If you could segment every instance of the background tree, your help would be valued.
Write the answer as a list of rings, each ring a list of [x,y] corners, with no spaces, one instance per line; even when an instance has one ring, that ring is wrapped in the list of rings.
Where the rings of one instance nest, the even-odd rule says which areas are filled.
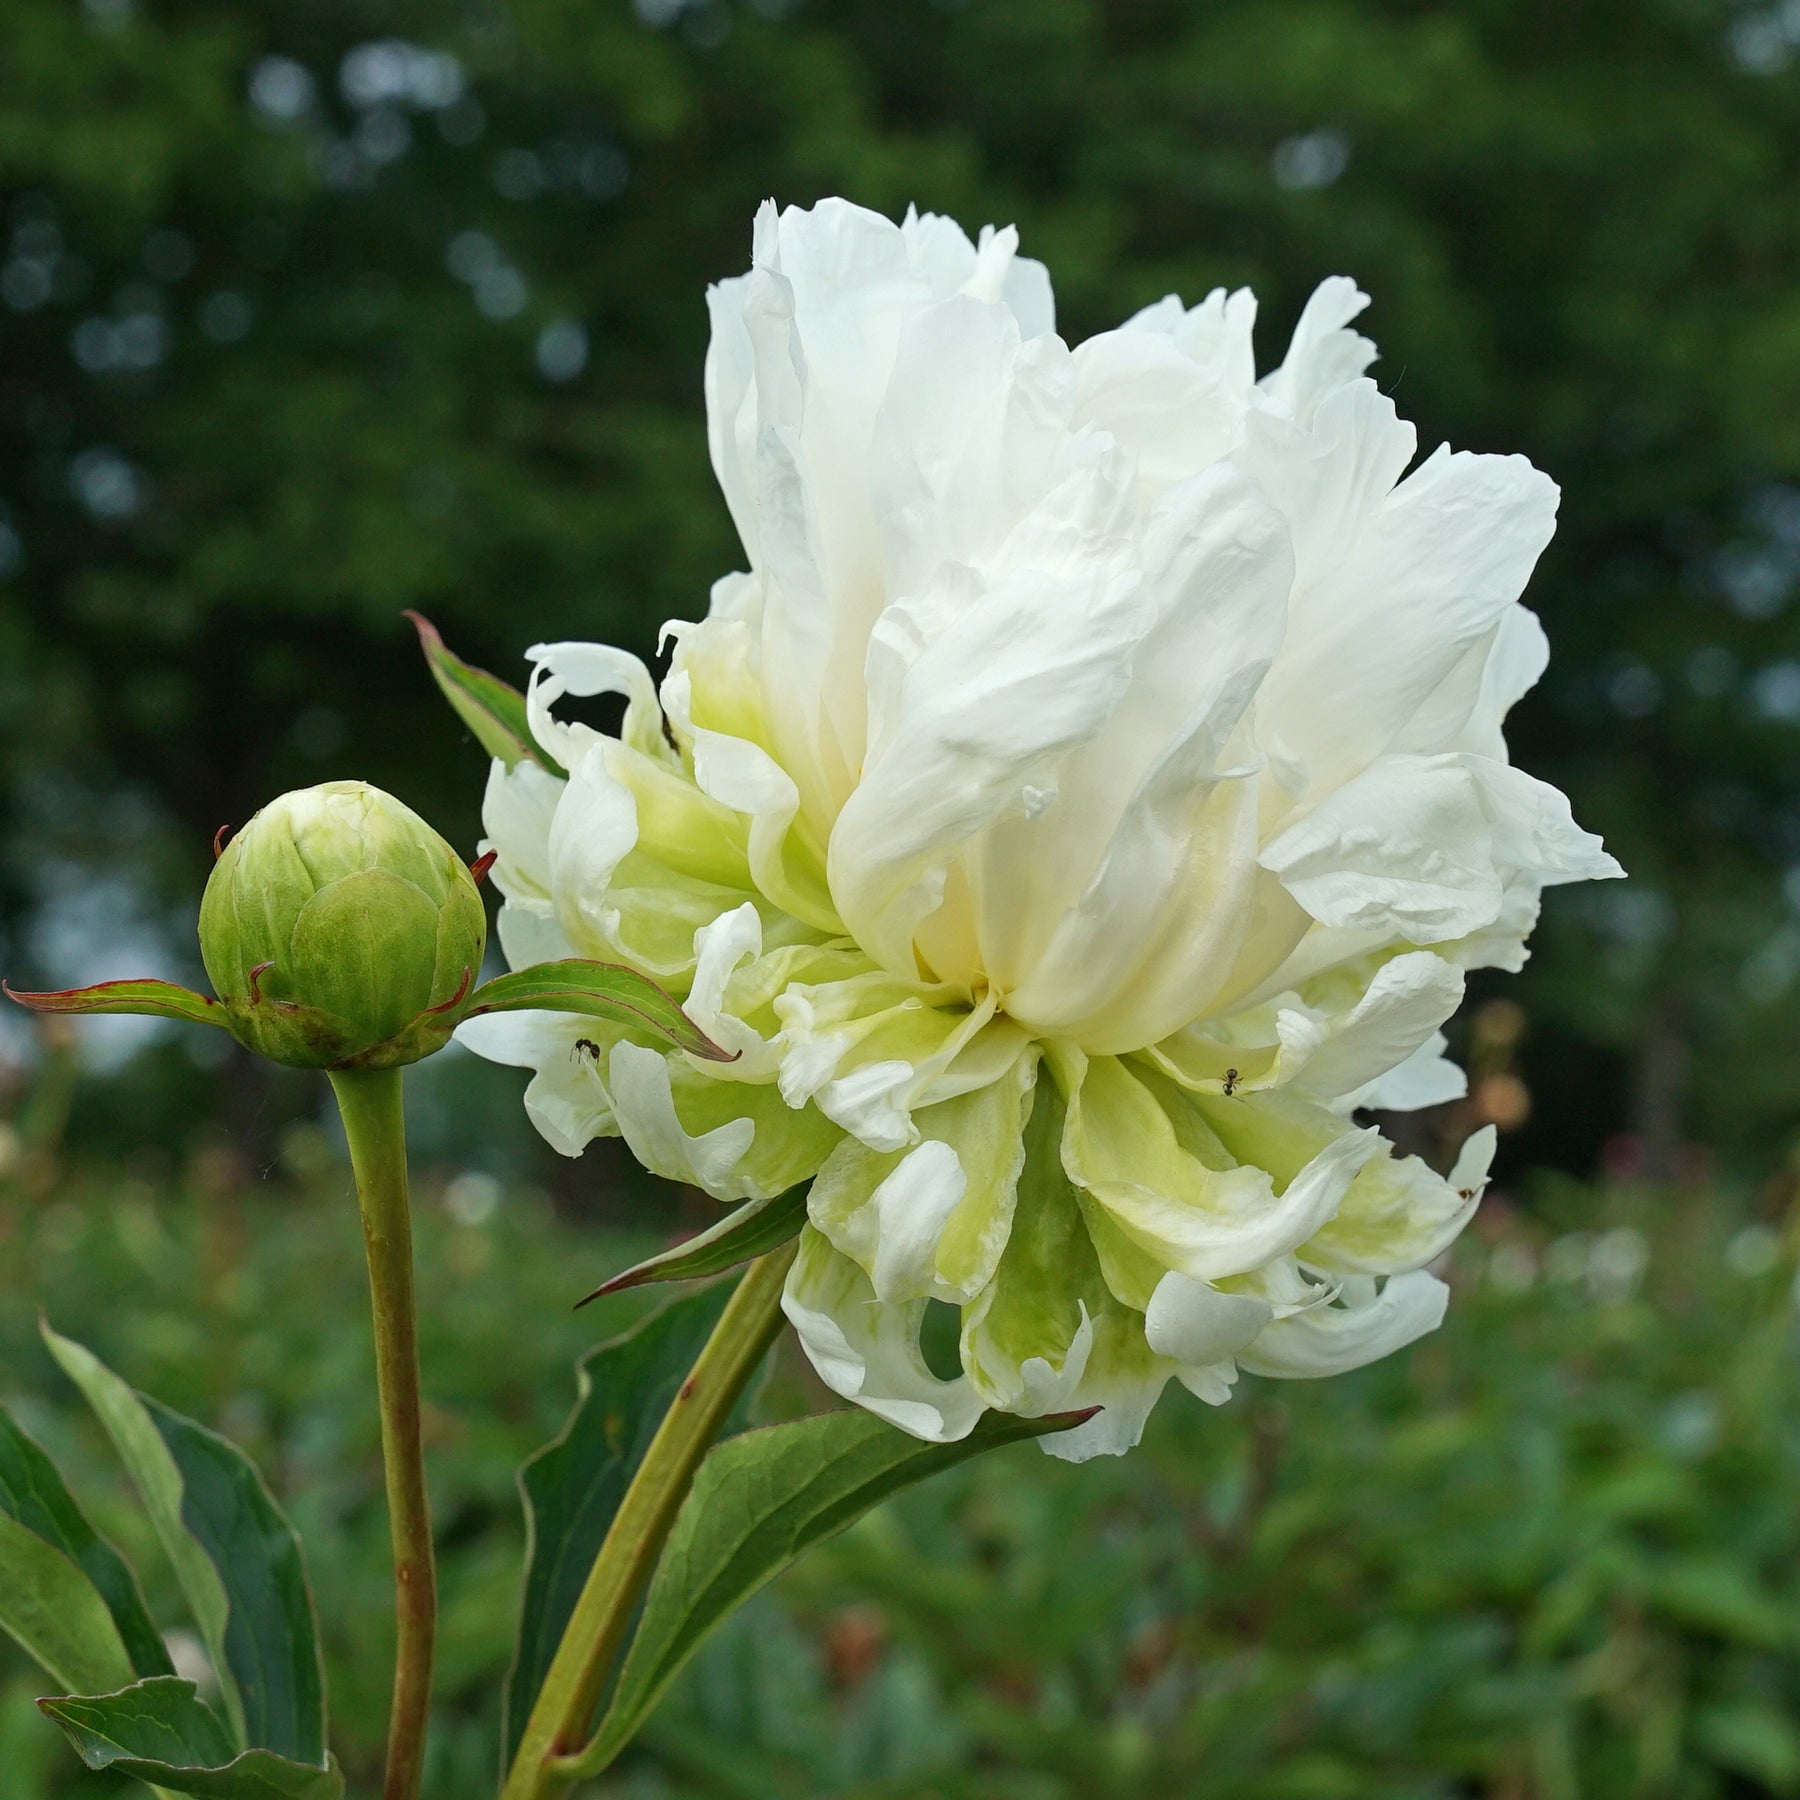
[[[1015,222],[1055,275],[1064,334],[1080,338],[1164,294],[1248,282],[1262,295],[1268,361],[1317,278],[1349,271],[1374,294],[1379,376],[1432,443],[1524,452],[1564,483],[1563,525],[1532,592],[1557,650],[1549,680],[1517,717],[1521,760],[1565,789],[1634,873],[1630,885],[1552,899],[1536,962],[1507,992],[1526,1003],[1535,1116],[1514,1155],[1584,1171],[1623,1128],[1649,1174],[1670,1174],[1688,1136],[1761,1169],[1800,1119],[1785,1000],[1800,968],[1800,638],[1789,603],[1800,573],[1800,23],[1788,9],[1687,0],[1258,3],[1254,0],[754,0],[491,0],[452,6],[347,0],[12,0],[0,16],[0,869],[9,968],[39,980],[97,975],[122,933],[190,914],[212,832],[284,786],[349,772],[386,784],[471,844],[482,773],[420,671],[401,608],[426,611],[466,653],[507,671],[539,637],[612,636],[648,652],[661,618],[695,612],[739,555],[707,467],[702,423],[703,283],[744,267],[754,204],[841,192],[873,207]],[[202,1114],[230,1093],[166,1053],[99,1125],[127,1134]]]

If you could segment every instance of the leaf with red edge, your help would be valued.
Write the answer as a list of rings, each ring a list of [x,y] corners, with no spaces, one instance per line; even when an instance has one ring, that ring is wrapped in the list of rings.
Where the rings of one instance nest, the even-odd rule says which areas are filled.
[[[733,1061],[738,1053],[725,1051],[696,1027],[673,998],[653,982],[630,967],[582,959],[567,959],[533,966],[494,978],[476,991],[465,1017],[501,1011],[536,1010],[572,1013],[612,1020],[644,1028],[684,1051],[709,1061]]]
[[[510,768],[527,759],[560,777],[567,773],[535,740],[530,729],[524,695],[502,679],[457,657],[446,645],[434,625],[422,615],[409,609],[405,615],[414,625],[433,678],[449,703],[485,750]]]
[[[128,979],[107,982],[84,988],[46,992],[21,992],[0,981],[0,991],[13,1001],[39,1013],[70,1014],[132,1014],[154,1016],[229,1028],[226,1010],[217,1000],[170,982],[154,979]]]

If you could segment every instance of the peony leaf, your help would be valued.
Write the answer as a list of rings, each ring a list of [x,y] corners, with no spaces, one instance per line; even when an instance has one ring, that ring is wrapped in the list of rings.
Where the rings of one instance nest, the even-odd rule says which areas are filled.
[[[62,1728],[88,1767],[141,1779],[160,1788],[212,1800],[340,1800],[345,1786],[334,1764],[305,1765],[261,1748],[237,1753],[225,1724],[197,1695],[194,1683],[171,1676],[156,1676],[116,1692],[88,1697],[69,1696],[40,1700],[39,1707]]]
[[[807,1188],[802,1184],[774,1197],[748,1201],[711,1227],[631,1267],[600,1285],[576,1304],[581,1307],[598,1298],[647,1283],[687,1280],[716,1274],[767,1253],[797,1236],[807,1219]]]
[[[931,1475],[993,1448],[1071,1428],[1093,1415],[1093,1410],[1033,1419],[990,1413],[960,1442],[925,1443],[860,1410],[836,1411],[746,1433],[716,1446],[702,1464],[652,1579],[641,1618],[600,1731],[584,1752],[555,1766],[569,1778],[588,1778],[608,1766],[713,1627],[807,1549],[850,1525],[881,1501]]]
[[[167,1652],[146,1606],[134,1572],[115,1549],[93,1529],[46,1452],[22,1430],[4,1407],[0,1407],[0,1512],[75,1564],[99,1592],[133,1672],[140,1677],[173,1672]],[[111,1674],[86,1675],[50,1670],[70,1688],[101,1689],[120,1685],[125,1677]],[[10,1583],[0,1582],[0,1596],[13,1593]]]
[[[628,1331],[588,1352],[577,1367],[578,1399],[561,1434],[526,1463],[518,1476],[527,1522],[526,1574],[517,1641],[505,1697],[504,1748],[509,1763],[592,1563],[637,1466],[720,1315],[733,1287],[726,1281],[679,1296]]]
[[[500,1011],[537,1010],[581,1014],[641,1026],[687,1053],[712,1061],[733,1061],[737,1053],[725,1051],[698,1029],[669,995],[647,978],[625,966],[581,959],[567,959],[519,969],[498,977],[478,989],[465,1017]]]
[[[408,610],[405,615],[415,625],[429,669],[440,690],[483,748],[510,769],[525,760],[533,761],[560,778],[567,772],[536,743],[530,729],[524,696],[514,687],[487,671],[465,662],[448,649],[436,628],[419,613]]]
[[[45,1328],[44,1341],[97,1413],[132,1477],[191,1608],[222,1685],[236,1742],[323,1768],[325,1758],[325,1698],[317,1631],[299,1543],[250,1461],[227,1440],[133,1390],[83,1347]]]
[[[226,1011],[219,1001],[173,983],[156,979],[126,979],[75,989],[46,992],[21,992],[0,981],[0,991],[13,1001],[36,1012],[66,1014],[131,1014],[155,1016],[229,1028]]]
[[[132,1666],[115,1623],[98,1589],[74,1560],[19,1522],[10,1512],[0,1511],[0,1625],[53,1679],[67,1686],[106,1685],[129,1679]]]

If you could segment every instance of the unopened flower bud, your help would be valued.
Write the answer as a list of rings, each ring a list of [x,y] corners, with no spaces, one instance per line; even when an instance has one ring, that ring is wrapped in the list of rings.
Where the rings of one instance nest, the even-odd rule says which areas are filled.
[[[485,910],[473,876],[446,840],[403,803],[365,783],[345,781],[294,791],[267,805],[224,847],[201,902],[200,939],[206,970],[240,1041],[272,1060],[299,1067],[390,1067],[415,1061],[443,1046],[462,1016],[486,946]]]

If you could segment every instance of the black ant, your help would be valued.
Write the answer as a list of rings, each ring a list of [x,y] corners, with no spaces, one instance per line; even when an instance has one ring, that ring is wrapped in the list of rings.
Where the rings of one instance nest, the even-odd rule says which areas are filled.
[[[1223,1086],[1223,1097],[1233,1097],[1239,1078],[1239,1071],[1233,1066],[1225,1071]]]
[[[599,1045],[587,1037],[577,1038],[571,1048],[571,1060],[578,1060],[585,1055],[597,1064],[601,1058],[602,1052]]]

